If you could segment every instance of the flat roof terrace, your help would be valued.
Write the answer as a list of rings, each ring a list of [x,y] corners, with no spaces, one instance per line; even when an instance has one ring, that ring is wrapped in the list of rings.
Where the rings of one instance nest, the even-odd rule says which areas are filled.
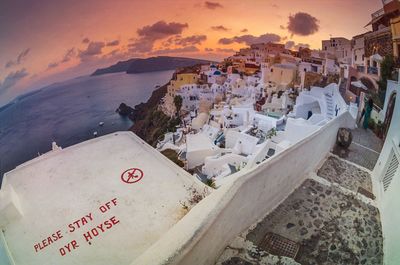
[[[30,265],[34,264],[49,265],[94,264],[98,265],[121,264],[129,264],[155,242],[185,215],[192,205],[208,193],[207,187],[151,147],[131,132],[118,132],[94,139],[60,150],[51,151],[12,170],[5,175],[0,192],[0,222],[7,246],[16,265]]]

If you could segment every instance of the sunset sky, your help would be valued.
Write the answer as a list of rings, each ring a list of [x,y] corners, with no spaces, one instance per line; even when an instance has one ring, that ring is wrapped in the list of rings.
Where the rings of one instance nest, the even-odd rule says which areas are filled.
[[[295,49],[300,45],[307,45],[315,49],[320,49],[322,39],[327,39],[331,36],[349,38],[369,30],[365,26],[369,21],[372,13],[383,6],[380,0],[247,0],[214,0],[210,1],[188,0],[149,0],[145,1],[129,0],[71,0],[65,1],[43,0],[1,0],[0,5],[0,98],[9,98],[44,85],[78,76],[90,74],[98,67],[106,66],[124,59],[162,55],[202,58],[220,60],[242,47],[254,42],[271,41],[287,43],[288,47]]]

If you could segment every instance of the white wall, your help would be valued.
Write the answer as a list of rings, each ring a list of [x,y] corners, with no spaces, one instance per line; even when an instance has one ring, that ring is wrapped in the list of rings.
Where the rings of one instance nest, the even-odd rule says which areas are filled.
[[[222,156],[218,157],[206,157],[204,161],[204,165],[202,169],[203,173],[209,176],[216,176],[220,174],[224,171],[224,166],[228,164],[230,164],[237,167],[241,165],[242,163],[247,162],[248,158],[244,156],[232,153],[230,154],[226,154]]]
[[[393,91],[397,89],[395,107],[390,127],[381,153],[373,172],[374,194],[377,194],[381,216],[382,227],[384,239],[384,264],[390,265],[393,264],[398,264],[400,257],[400,230],[398,227],[400,223],[400,166],[398,169],[389,187],[385,193],[381,181],[386,171],[389,157],[391,150],[393,150],[400,162],[400,92],[400,85],[394,81],[388,82],[388,87],[387,92],[390,96]],[[385,101],[385,108],[387,104]]]
[[[136,265],[159,264],[213,264],[232,239],[273,209],[293,192],[305,179],[308,173],[315,170],[317,166],[327,154],[335,143],[338,128],[351,124],[353,120],[350,114],[345,112],[305,139],[251,169],[244,169],[230,176],[230,181],[197,204],[185,217],[142,255],[131,263]]]

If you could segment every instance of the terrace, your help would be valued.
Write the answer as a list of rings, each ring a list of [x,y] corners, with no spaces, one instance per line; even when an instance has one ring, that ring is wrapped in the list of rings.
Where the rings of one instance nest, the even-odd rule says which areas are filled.
[[[225,249],[216,264],[221,265],[246,264],[351,264],[383,264],[383,240],[380,216],[372,191],[372,183],[369,169],[349,161],[354,161],[373,168],[382,147],[382,142],[377,138],[356,129],[352,131],[355,135],[354,140],[345,159],[329,153],[322,165],[315,171],[307,176],[307,179],[276,208],[235,238]],[[336,148],[336,154],[341,152]],[[360,153],[359,148],[364,149]]]

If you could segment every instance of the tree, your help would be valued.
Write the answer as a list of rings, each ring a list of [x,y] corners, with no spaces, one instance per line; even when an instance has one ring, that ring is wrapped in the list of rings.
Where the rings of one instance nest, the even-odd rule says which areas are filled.
[[[386,90],[387,84],[387,80],[392,78],[392,73],[394,69],[395,64],[394,57],[391,55],[386,55],[382,61],[381,66],[381,77],[379,81],[378,82],[379,89],[378,94],[380,101],[381,101],[379,105],[383,106]]]
[[[176,108],[176,112],[177,114],[175,115],[179,116],[179,113],[181,109],[182,105],[182,101],[183,101],[181,96],[177,95],[179,96],[175,96],[174,99],[174,103]]]

